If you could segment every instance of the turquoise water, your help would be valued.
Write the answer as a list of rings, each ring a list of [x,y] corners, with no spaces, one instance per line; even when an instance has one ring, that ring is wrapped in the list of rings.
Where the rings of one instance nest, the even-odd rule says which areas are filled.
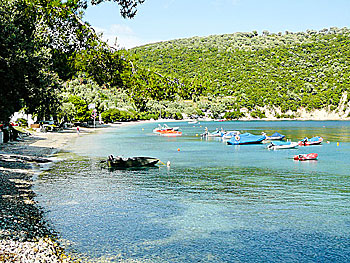
[[[184,122],[168,124],[172,126],[180,126],[184,136],[171,138],[154,135],[152,131],[156,124],[141,124],[106,130],[102,133],[78,137],[70,150],[78,156],[57,164],[49,173],[44,174],[36,184],[37,201],[45,209],[47,218],[62,238],[70,241],[69,251],[89,257],[88,261],[127,262],[322,262],[350,262],[350,189],[349,185],[350,137],[350,122],[324,121],[237,122],[203,122],[195,125]],[[259,134],[263,131],[270,135],[277,130],[293,141],[318,135],[324,137],[324,143],[319,146],[302,147],[296,149],[269,151],[265,145],[228,146],[219,139],[202,140],[199,135],[204,131],[205,126],[212,132],[216,128]],[[102,168],[99,161],[110,154],[128,156],[156,156],[165,163],[170,160],[171,168],[163,166],[152,169],[110,171]],[[298,162],[291,159],[294,154],[316,152],[320,155],[318,161]]]

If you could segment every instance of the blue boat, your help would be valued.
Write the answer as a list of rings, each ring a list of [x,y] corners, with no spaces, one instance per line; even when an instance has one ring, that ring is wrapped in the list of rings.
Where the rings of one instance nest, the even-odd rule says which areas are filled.
[[[266,136],[266,139],[269,140],[283,140],[285,137],[285,135],[283,135],[277,132],[276,132],[270,136]]]
[[[227,144],[232,145],[252,144],[256,144],[260,143],[267,138],[266,137],[265,135],[255,135],[248,133],[243,133],[245,134],[237,135],[235,136],[228,141]]]

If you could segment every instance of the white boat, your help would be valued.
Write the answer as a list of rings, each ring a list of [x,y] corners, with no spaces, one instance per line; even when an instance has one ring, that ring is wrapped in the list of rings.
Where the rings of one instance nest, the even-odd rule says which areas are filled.
[[[194,124],[198,123],[198,120],[192,120],[194,121],[189,121],[188,124]]]
[[[212,132],[208,132],[207,128],[206,128],[204,133],[200,136],[205,137],[222,137],[225,133],[225,131],[221,129],[222,130],[218,130],[218,128],[216,131]]]
[[[272,142],[266,147],[269,149],[275,150],[280,149],[292,149],[298,147],[298,143],[296,142]]]
[[[154,129],[153,130],[154,133],[159,133],[169,131],[178,131],[179,129],[179,127],[170,127],[166,124],[163,125],[163,126],[159,124],[158,123],[158,127]]]
[[[222,135],[223,139],[230,139],[234,137],[235,136],[240,135],[240,132],[238,131],[230,131],[226,132],[223,136]]]

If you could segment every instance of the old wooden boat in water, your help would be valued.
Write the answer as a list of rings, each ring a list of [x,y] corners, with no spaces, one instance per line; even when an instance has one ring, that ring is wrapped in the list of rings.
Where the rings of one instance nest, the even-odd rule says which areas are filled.
[[[110,155],[107,160],[107,166],[110,168],[133,168],[146,167],[150,167],[154,166],[160,161],[158,158],[148,157],[134,157],[124,158],[119,156],[115,157],[111,155]]]

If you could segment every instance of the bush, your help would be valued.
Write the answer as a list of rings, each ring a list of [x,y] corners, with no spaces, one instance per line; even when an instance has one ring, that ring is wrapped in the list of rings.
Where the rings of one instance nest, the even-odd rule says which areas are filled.
[[[101,115],[103,122],[107,123],[111,123],[115,121],[119,120],[121,115],[120,110],[113,108],[114,109],[110,109],[101,113]]]
[[[266,118],[266,117],[265,113],[264,113],[259,110],[256,110],[252,112],[251,115],[252,118],[260,118],[258,119]]]

